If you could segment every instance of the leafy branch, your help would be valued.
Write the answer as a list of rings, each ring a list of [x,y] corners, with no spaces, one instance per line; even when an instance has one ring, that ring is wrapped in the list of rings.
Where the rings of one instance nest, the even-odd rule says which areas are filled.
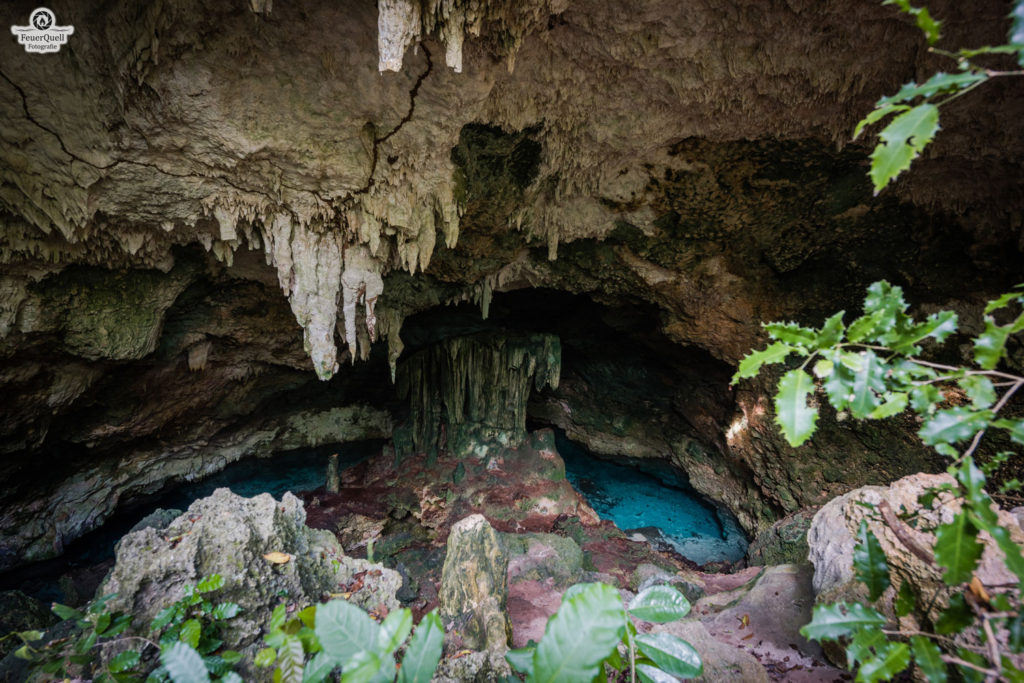
[[[856,125],[853,140],[857,139],[866,128],[890,116],[895,116],[879,134],[880,142],[871,154],[871,167],[869,173],[876,195],[901,173],[909,168],[912,162],[934,138],[939,129],[939,108],[975,89],[993,78],[1024,75],[1024,0],[1016,0],[1011,15],[1011,25],[1007,44],[949,51],[933,47],[941,37],[941,22],[931,16],[927,8],[912,6],[908,0],[884,0],[883,5],[895,5],[903,12],[913,17],[923,33],[932,53],[951,59],[955,62],[955,72],[937,72],[923,83],[908,82],[896,94],[880,98],[872,111]],[[1001,55],[1015,57],[1021,69],[1009,70],[992,69],[977,62],[978,58]]]

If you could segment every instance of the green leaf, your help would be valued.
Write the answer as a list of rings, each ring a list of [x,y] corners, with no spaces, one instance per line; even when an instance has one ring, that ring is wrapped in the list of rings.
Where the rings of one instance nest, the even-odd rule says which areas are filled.
[[[887,365],[871,350],[860,352],[861,364],[861,369],[854,374],[849,407],[854,417],[861,419],[868,417],[873,410],[880,405],[879,394],[885,390],[884,376]]]
[[[110,661],[108,665],[111,672],[118,673],[124,672],[136,667],[140,663],[141,657],[140,652],[133,650],[126,650],[113,657]]]
[[[847,340],[855,343],[863,341],[876,330],[885,314],[879,310],[873,313],[863,315],[853,321],[847,330]]]
[[[564,681],[589,681],[599,672],[601,663],[619,643],[625,632],[626,616],[616,589],[604,583],[583,584],[567,599],[563,598],[562,605],[549,620],[543,637],[535,652],[533,673],[528,680],[549,683]]]
[[[731,384],[735,384],[741,379],[753,377],[757,375],[763,365],[779,363],[786,359],[790,353],[797,353],[801,355],[806,355],[806,351],[782,342],[775,342],[762,350],[753,352],[744,357],[740,362],[737,371],[731,380]]]
[[[1014,442],[1024,444],[1024,419],[1016,418],[1018,419],[1000,419],[992,423],[997,427],[1008,430],[1011,438]]]
[[[848,668],[854,669],[857,663],[876,657],[876,651],[888,644],[887,638],[879,627],[864,627],[856,630],[847,647],[846,651]]]
[[[904,581],[901,585],[895,602],[894,609],[897,616],[900,617],[906,616],[912,612],[917,602],[917,595],[915,590],[909,581]]]
[[[72,619],[79,620],[84,619],[85,614],[71,607],[55,602],[51,606],[51,611],[63,620]]]
[[[896,5],[902,11],[914,17],[918,28],[924,32],[927,42],[931,45],[937,42],[940,37],[940,29],[941,23],[931,17],[927,8],[919,8],[912,6],[908,0],[884,0],[883,5]]]
[[[963,406],[957,406],[953,408],[938,411],[925,421],[918,433],[924,444],[933,446],[940,443],[956,443],[970,439],[980,430],[986,427],[993,416],[991,410],[976,411]]]
[[[282,604],[275,607],[271,615],[268,627],[269,631],[274,631],[283,627],[287,618],[286,606]]]
[[[215,606],[210,613],[211,617],[216,620],[225,620],[230,619],[238,615],[241,611],[241,607],[237,603],[230,602],[226,603],[222,603]]]
[[[665,672],[683,678],[695,678],[701,676],[703,672],[703,667],[701,659],[698,653],[688,642],[671,634],[662,632],[651,634],[638,634],[635,639],[639,650]]]
[[[940,525],[936,533],[935,554],[936,564],[946,569],[942,579],[950,586],[969,581],[982,554],[983,546],[977,539],[978,531],[964,510],[957,513],[951,523]]]
[[[536,644],[531,641],[531,644],[522,648],[510,650],[506,653],[505,658],[514,671],[531,676],[533,671],[533,659],[536,648]],[[406,665],[403,662],[403,671]]]
[[[974,616],[962,593],[957,593],[951,597],[948,605],[940,614],[935,626],[935,632],[940,635],[947,635],[960,632],[974,622]]]
[[[443,643],[444,633],[442,622],[435,609],[423,617],[417,627],[404,656],[399,674],[399,683],[428,683],[432,678],[441,656]]]
[[[913,636],[910,640],[915,662],[930,683],[945,683],[947,679],[946,664],[941,660],[942,652],[932,640],[922,636]]]
[[[875,683],[876,681],[889,680],[906,669],[910,662],[910,648],[904,643],[888,642],[886,646],[881,648],[876,657],[867,660],[862,663],[857,673],[856,682]]]
[[[110,612],[103,612],[96,617],[95,628],[97,634],[102,636],[110,625],[112,618]]]
[[[929,98],[939,94],[956,92],[986,79],[988,77],[983,73],[968,71],[952,73],[938,72],[934,74],[924,83],[908,82],[894,95],[881,98],[875,106],[893,106],[897,103],[902,102],[908,103],[920,97]]]
[[[628,606],[628,610],[632,616],[647,621],[657,623],[666,623],[684,618],[690,611],[691,606],[686,597],[673,587],[664,585],[650,586],[635,596]]]
[[[329,676],[336,667],[335,663],[329,655],[323,652],[318,652],[307,664],[304,669],[302,683],[320,683]]]
[[[993,312],[1009,305],[1010,303],[1015,302],[1024,304],[1024,292],[1018,291],[1005,293],[993,300],[988,302],[984,309],[983,313],[987,315]],[[1016,285],[1019,289],[1024,285]],[[1018,6],[1023,6],[1020,2]]]
[[[232,671],[233,672],[227,672],[221,679],[221,683],[244,683],[244,681],[240,675]]]
[[[180,609],[179,605],[176,603],[160,610],[152,622],[150,627],[152,631],[159,631],[170,623],[175,617]]]
[[[817,342],[814,347],[817,350],[824,350],[829,349],[841,342],[845,331],[845,326],[842,321],[846,311],[840,311],[835,314],[826,320],[818,334],[817,338]]]
[[[213,574],[200,580],[195,589],[196,592],[201,594],[215,591],[223,587],[225,582],[222,576],[218,574]]]
[[[820,640],[832,640],[849,635],[853,631],[866,626],[882,627],[886,622],[886,618],[875,610],[871,608],[858,603],[849,604],[841,602],[836,604],[826,605],[818,605],[813,610],[811,622],[800,629],[800,633],[807,639]]]
[[[656,667],[649,664],[637,664],[636,669],[637,677],[644,683],[677,683],[678,679]]]
[[[1017,0],[1014,5],[1011,14],[1011,26],[1008,38],[1008,43],[1018,48],[1018,65],[1024,68],[1024,2]]]
[[[179,640],[187,644],[193,648],[197,649],[202,630],[201,624],[198,619],[192,619],[185,621],[182,625],[179,634]]]
[[[961,378],[958,383],[971,401],[974,408],[980,410],[991,407],[996,402],[996,393],[995,388],[992,382],[988,377],[977,375],[972,375]]]
[[[985,329],[974,341],[974,359],[982,369],[989,370],[994,369],[1005,354],[1005,345],[1011,333],[1012,326],[998,326],[991,316],[985,316]]]
[[[889,570],[884,552],[878,540],[868,527],[867,521],[862,519],[860,525],[857,538],[858,542],[853,553],[853,564],[858,579],[868,588],[870,601],[876,601],[891,584]]]
[[[187,644],[179,641],[163,651],[160,658],[162,666],[166,668],[172,681],[176,683],[209,683],[210,679],[205,665],[199,653]]]
[[[393,653],[406,639],[412,631],[413,619],[411,610],[403,608],[389,613],[380,626],[377,643],[377,651],[384,653]]]
[[[807,398],[814,388],[813,378],[802,369],[794,369],[786,373],[780,380],[775,400],[775,419],[788,443],[794,447],[800,446],[815,432],[818,410],[807,406]]]
[[[280,683],[302,683],[304,675],[304,662],[305,656],[301,642],[297,638],[289,636],[278,652],[278,666],[275,670],[274,681],[280,679]]]
[[[873,124],[889,115],[902,112],[910,109],[909,105],[896,104],[889,102],[882,103],[888,98],[882,98],[876,105],[874,109],[863,119],[859,121],[855,128],[853,140],[857,140],[866,127]],[[917,84],[907,84],[911,86]]]
[[[775,322],[764,324],[763,326],[771,338],[781,342],[798,346],[813,346],[817,343],[818,335],[815,330],[801,326],[794,322],[787,322],[783,323]]]
[[[884,419],[902,413],[906,408],[908,404],[908,394],[903,392],[896,393],[887,393],[883,396],[884,402],[878,406],[867,415],[868,419]]]
[[[341,680],[342,683],[369,683],[375,679],[383,664],[380,657],[376,653],[366,650],[362,650],[353,656],[343,670]]]
[[[334,600],[318,607],[315,631],[324,651],[334,658],[335,663],[344,667],[351,658],[360,652],[373,650],[377,641],[379,626],[360,608],[344,600]]]
[[[256,655],[254,662],[257,667],[267,667],[272,665],[276,662],[277,654],[275,648],[271,647],[267,647],[260,650]]]
[[[932,338],[941,344],[948,336],[956,331],[958,319],[956,313],[949,311],[942,311],[930,315],[925,322],[910,326],[908,329],[902,330],[889,342],[893,352],[909,355],[919,353],[921,348],[918,344],[928,338]]]
[[[882,141],[875,149],[871,156],[872,161],[869,175],[873,182],[876,196],[892,180],[910,166],[911,162],[933,138],[939,129],[938,118],[938,109],[935,105],[926,103],[916,106],[893,119],[879,136]]]

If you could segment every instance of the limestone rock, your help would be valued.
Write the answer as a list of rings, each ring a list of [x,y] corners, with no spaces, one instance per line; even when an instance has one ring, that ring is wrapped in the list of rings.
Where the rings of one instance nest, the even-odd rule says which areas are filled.
[[[129,529],[129,534],[149,528],[159,531],[167,528],[172,522],[183,514],[183,510],[158,508],[141,519]]]
[[[935,529],[941,524],[949,523],[961,508],[961,501],[948,492],[937,495],[929,508],[921,507],[917,498],[930,488],[955,483],[947,474],[918,474],[902,478],[887,487],[872,486],[859,488],[829,502],[816,513],[808,533],[809,557],[814,566],[813,588],[818,602],[867,601],[866,588],[855,580],[852,561],[856,533],[862,519],[867,519],[869,528],[874,533],[886,555],[892,585],[874,605],[890,617],[895,618],[892,607],[894,598],[904,582],[910,582],[920,595],[935,596],[902,620],[900,624],[913,631],[923,623],[934,623],[956,589],[947,587],[941,579],[942,570],[935,565],[927,564],[907,549],[881,520],[873,518],[863,503],[876,505],[886,500],[897,515],[904,511],[914,511],[917,524],[904,530],[923,548],[933,548],[935,540]],[[978,536],[985,546],[975,575],[989,591],[1000,592],[1002,586],[1014,585],[1017,581],[1005,566],[1002,553],[985,532]],[[1024,543],[1024,534],[1016,518],[1001,508],[998,512],[1000,525],[1008,529],[1011,539],[1018,544]]]
[[[812,518],[817,509],[800,509],[786,516],[757,534],[748,548],[747,559],[750,564],[768,566],[772,565],[807,562],[808,554],[807,532],[810,527]]]
[[[508,550],[508,579],[510,584],[525,581],[538,581],[562,590],[580,581],[582,575],[583,553],[579,546],[573,539],[549,533],[528,533],[526,534],[501,534],[501,541]]]
[[[246,499],[222,488],[192,504],[187,511],[162,531],[150,527],[127,535],[117,545],[115,565],[98,594],[118,594],[109,604],[112,609],[132,612],[140,623],[147,623],[161,608],[182,597],[184,585],[216,573],[225,579],[225,587],[213,595],[217,601],[236,601],[244,611],[230,623],[229,641],[240,647],[253,642],[267,622],[271,610],[284,598],[294,604],[315,604],[351,581],[355,574],[365,572],[362,588],[352,594],[351,601],[366,609],[397,608],[395,593],[402,581],[398,573],[363,560],[345,557],[332,533],[305,527],[305,512],[299,500],[288,492],[278,502],[267,493]],[[288,553],[290,560],[281,564],[269,562],[263,555],[272,552]]]
[[[443,567],[439,600],[442,617],[454,622],[456,629],[462,634],[465,645],[470,649],[502,653],[506,650],[511,636],[506,614],[507,594],[508,555],[502,545],[496,532],[482,515],[475,514],[461,520],[453,525],[447,541],[447,553]]]
[[[48,606],[18,590],[0,591],[0,638],[16,631],[38,630],[43,631],[48,627],[57,622],[56,616],[49,610]],[[14,637],[0,641],[0,660],[19,646],[21,642],[19,638]]]
[[[726,644],[716,639],[698,619],[687,619],[682,621],[655,625],[651,631],[655,633],[663,632],[675,635],[689,642],[699,653],[703,662],[704,672],[700,678],[694,680],[703,683],[734,683],[738,681],[745,683],[766,683],[770,680],[764,668],[753,655],[737,647]]]

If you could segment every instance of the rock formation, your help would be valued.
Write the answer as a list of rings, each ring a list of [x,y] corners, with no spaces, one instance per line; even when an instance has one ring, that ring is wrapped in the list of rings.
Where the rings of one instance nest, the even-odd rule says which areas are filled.
[[[0,420],[0,569],[60,554],[67,543],[99,525],[122,503],[211,472],[238,458],[324,443],[388,437],[405,412],[391,385],[400,363],[413,370],[428,343],[413,343],[414,326],[442,335],[444,311],[476,307],[484,319],[519,306],[506,327],[525,335],[557,334],[562,341],[561,385],[538,393],[515,417],[559,426],[600,454],[624,453],[665,460],[686,471],[697,489],[731,508],[749,533],[763,531],[781,517],[864,484],[881,484],[937,465],[908,435],[915,426],[860,427],[826,415],[814,445],[796,453],[775,436],[764,385],[752,382],[728,390],[724,383],[738,359],[761,340],[760,320],[787,318],[813,323],[839,308],[854,311],[864,284],[884,276],[901,284],[924,309],[949,306],[965,311],[1015,281],[1020,273],[1024,96],[1011,82],[994,83],[943,111],[943,132],[910,174],[877,198],[864,175],[870,142],[849,140],[853,126],[878,98],[914,76],[949,66],[927,49],[914,25],[873,0],[774,0],[762,3],[531,0],[519,3],[442,1],[200,3],[196,0],[120,1],[58,8],[58,21],[76,30],[56,55],[28,55],[13,38],[0,45],[0,381],[5,403]],[[950,46],[996,44],[1006,36],[1005,2],[933,2]],[[24,23],[30,8],[14,3],[0,9],[7,25]]]

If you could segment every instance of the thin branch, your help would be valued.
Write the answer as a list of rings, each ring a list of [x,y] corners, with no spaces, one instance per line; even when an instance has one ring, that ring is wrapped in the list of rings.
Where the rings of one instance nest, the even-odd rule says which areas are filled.
[[[909,527],[901,520],[895,514],[887,500],[882,500],[877,506],[885,523],[901,543],[917,557],[930,566],[935,566],[934,556],[931,550],[921,546],[913,536]]]
[[[941,657],[944,662],[953,664],[974,670],[975,670],[988,676],[994,676],[998,677],[999,672],[986,668],[977,665],[967,661],[951,655],[945,654]]]

